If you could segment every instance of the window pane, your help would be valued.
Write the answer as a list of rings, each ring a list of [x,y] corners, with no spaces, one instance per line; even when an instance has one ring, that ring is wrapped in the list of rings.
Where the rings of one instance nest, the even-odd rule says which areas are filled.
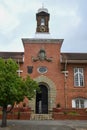
[[[76,103],[76,108],[79,108],[79,100],[77,98]]]
[[[76,105],[75,104],[76,108],[84,108],[84,99],[78,98],[76,100],[75,98],[75,103]]]
[[[83,86],[83,77],[80,73],[80,86]]]
[[[80,100],[81,108],[84,108],[84,100]]]
[[[78,74],[76,74],[75,77],[75,86],[79,86],[78,80],[79,82],[78,78]]]
[[[74,71],[74,73],[78,72],[78,68],[75,68]]]
[[[83,73],[83,68],[79,68],[79,72]]]

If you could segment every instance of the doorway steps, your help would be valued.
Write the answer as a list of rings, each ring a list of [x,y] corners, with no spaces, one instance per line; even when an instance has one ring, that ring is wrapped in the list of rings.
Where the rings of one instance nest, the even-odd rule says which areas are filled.
[[[53,114],[31,114],[30,120],[53,120],[52,115]]]

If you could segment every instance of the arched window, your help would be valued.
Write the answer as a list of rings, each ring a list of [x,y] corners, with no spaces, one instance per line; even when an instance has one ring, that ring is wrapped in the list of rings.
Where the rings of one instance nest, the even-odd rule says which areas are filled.
[[[86,108],[87,106],[87,99],[83,98],[76,98],[72,100],[72,108]]]
[[[84,79],[83,68],[74,68],[74,86],[84,86]]]
[[[43,18],[41,18],[41,25],[45,25],[45,19]]]

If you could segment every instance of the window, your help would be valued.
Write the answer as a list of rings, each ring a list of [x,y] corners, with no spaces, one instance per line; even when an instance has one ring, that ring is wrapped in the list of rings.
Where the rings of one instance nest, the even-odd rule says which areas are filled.
[[[43,18],[41,18],[41,25],[45,25],[45,19]]]
[[[80,97],[73,99],[72,102],[72,108],[87,108],[87,99],[83,98],[78,98]]]
[[[84,99],[80,98],[78,98],[75,100],[75,104],[76,108],[84,108]]]
[[[42,74],[46,73],[47,72],[47,68],[44,66],[40,66],[42,67],[38,67],[37,71]]]
[[[83,68],[74,68],[74,86],[84,86],[84,79]]]

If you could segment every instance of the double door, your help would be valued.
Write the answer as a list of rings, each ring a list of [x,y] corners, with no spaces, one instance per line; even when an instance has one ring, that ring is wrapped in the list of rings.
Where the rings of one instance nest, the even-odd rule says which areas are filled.
[[[40,89],[40,90],[39,94],[37,91],[36,94],[36,114],[47,114],[48,112],[48,88],[44,85],[39,85]]]

